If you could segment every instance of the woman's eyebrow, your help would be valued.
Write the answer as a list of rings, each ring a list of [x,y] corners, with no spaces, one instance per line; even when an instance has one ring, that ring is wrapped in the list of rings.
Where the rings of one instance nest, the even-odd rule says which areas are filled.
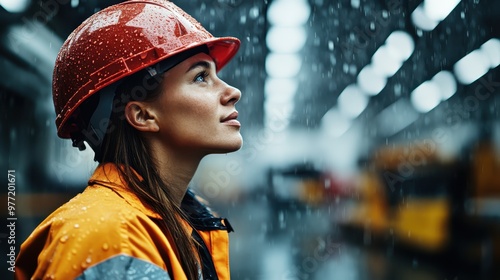
[[[203,60],[199,61],[198,61],[191,65],[186,72],[188,72],[198,67],[209,68],[211,67],[211,63],[207,61]]]

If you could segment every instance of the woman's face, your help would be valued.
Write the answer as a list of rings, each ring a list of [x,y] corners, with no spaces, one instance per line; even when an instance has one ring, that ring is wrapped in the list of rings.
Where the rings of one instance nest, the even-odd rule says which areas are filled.
[[[213,59],[205,53],[200,53],[185,60],[164,74],[161,86],[162,93],[153,105],[158,114],[159,134],[161,140],[169,148],[204,154],[233,152],[242,146],[242,138],[240,132],[240,123],[236,120],[237,114],[235,107],[241,96],[241,91],[227,84],[218,77]]]

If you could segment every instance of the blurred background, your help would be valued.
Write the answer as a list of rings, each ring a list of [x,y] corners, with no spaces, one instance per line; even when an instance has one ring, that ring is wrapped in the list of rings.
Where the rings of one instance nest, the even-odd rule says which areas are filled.
[[[193,188],[210,202],[213,209],[230,220],[235,230],[231,235],[231,271],[233,279],[354,279],[500,279],[500,143],[500,121],[497,106],[500,100],[500,1],[490,0],[215,0],[173,1],[197,19],[216,36],[231,35],[242,39],[242,48],[236,57],[219,75],[243,92],[238,107],[245,145],[239,152],[225,155],[211,155],[204,159],[192,183]],[[69,33],[94,12],[121,0],[0,0],[0,96],[1,100],[0,171],[16,170],[16,250],[38,223],[57,207],[82,190],[96,165],[90,148],[81,153],[68,141],[57,138],[51,92],[52,68],[60,47]],[[6,259],[8,230],[3,227],[0,231],[1,260]],[[1,190],[1,219],[7,219],[7,184]],[[8,275],[6,261],[1,261],[0,275]]]

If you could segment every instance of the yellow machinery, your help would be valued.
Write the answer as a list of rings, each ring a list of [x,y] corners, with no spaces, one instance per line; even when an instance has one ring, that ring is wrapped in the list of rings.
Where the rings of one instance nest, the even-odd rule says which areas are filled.
[[[451,177],[453,166],[440,160],[434,151],[423,145],[413,145],[409,146],[385,148],[378,151],[370,161],[362,172],[357,186],[359,195],[356,206],[352,208],[352,214],[344,221],[344,225],[361,229],[376,237],[392,236],[398,243],[417,248],[429,252],[439,252],[445,250],[449,243],[450,218],[451,213],[449,192],[457,178]]]
[[[430,254],[446,254],[448,263],[471,268],[487,278],[492,275],[498,275],[500,264],[500,153],[491,140],[477,143],[464,152],[462,158],[451,161],[440,158],[435,149],[430,149],[427,145],[412,144],[381,149],[377,151],[362,170],[357,185],[358,198],[355,206],[351,207],[351,215],[341,222],[345,227],[354,228],[370,233],[375,238],[379,237],[386,240],[389,235],[396,244]]]

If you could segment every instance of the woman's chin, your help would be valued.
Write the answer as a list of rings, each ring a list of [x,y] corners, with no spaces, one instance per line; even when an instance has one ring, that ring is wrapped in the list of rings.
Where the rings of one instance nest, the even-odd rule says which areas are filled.
[[[223,144],[216,149],[218,151],[212,152],[215,153],[229,153],[237,151],[241,148],[243,144],[243,140],[241,136],[231,141],[229,141]]]

